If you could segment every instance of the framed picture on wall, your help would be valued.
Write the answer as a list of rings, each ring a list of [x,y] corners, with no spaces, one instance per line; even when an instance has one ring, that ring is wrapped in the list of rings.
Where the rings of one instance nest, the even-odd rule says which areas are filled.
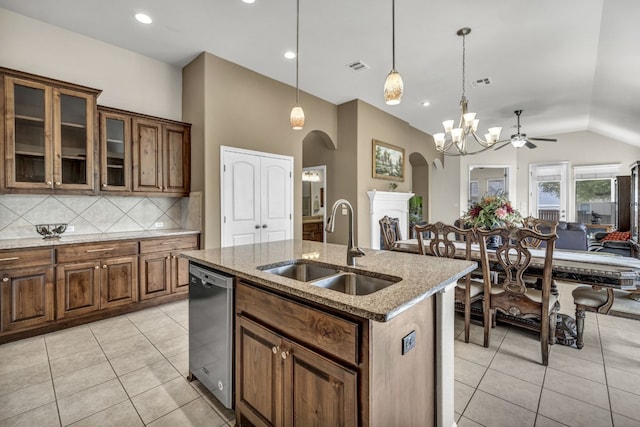
[[[372,171],[373,178],[376,178],[404,182],[405,160],[405,149],[373,139],[372,144],[372,156],[373,160]]]
[[[505,182],[504,178],[498,178],[494,179],[487,179],[487,193],[491,195],[498,195],[505,194]]]

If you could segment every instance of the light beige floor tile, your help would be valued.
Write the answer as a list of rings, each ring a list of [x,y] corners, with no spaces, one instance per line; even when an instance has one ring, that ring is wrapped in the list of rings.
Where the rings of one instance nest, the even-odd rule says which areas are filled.
[[[155,307],[148,308],[141,310],[126,314],[126,317],[130,319],[133,323],[137,322],[144,321],[159,315],[163,313],[161,309],[157,306]]]
[[[482,424],[477,423],[463,416],[462,415],[457,424],[458,427],[483,427]]]
[[[617,427],[640,427],[640,421],[632,419],[616,413],[612,414],[614,426]]]
[[[167,315],[173,319],[176,322],[182,325],[188,325],[189,319],[188,312],[183,312],[185,313],[167,313]]]
[[[55,359],[71,355],[80,352],[94,350],[98,347],[98,343],[92,333],[88,326],[73,328],[45,335],[45,340],[49,359]]]
[[[141,334],[140,330],[126,317],[122,316],[114,319],[108,319],[104,321],[98,326],[91,325],[91,328],[97,340],[101,343],[117,340]]]
[[[550,358],[554,358],[556,354],[562,354],[566,356],[590,361],[596,363],[603,364],[603,357],[602,350],[599,344],[595,345],[590,345],[587,342],[581,350],[573,347],[557,344],[550,347]]]
[[[635,329],[631,324],[627,329],[621,328],[617,328],[604,325],[600,324],[598,329],[601,336],[603,340],[615,340],[627,342],[632,343],[640,343],[640,331],[637,330],[637,325],[638,321],[634,321],[636,324]]]
[[[201,397],[196,399],[160,418],[152,422],[149,426],[158,427],[172,427],[176,426],[193,427],[216,427],[225,426],[226,422],[208,405],[207,405]]]
[[[464,411],[472,396],[476,389],[458,381],[454,381],[454,410],[461,415]]]
[[[605,384],[604,364],[596,363],[586,360],[577,358],[558,352],[553,354],[549,361],[549,367],[561,371],[600,383]]]
[[[24,369],[13,371],[0,375],[0,396],[17,391],[26,387],[48,381],[51,381],[51,375],[48,363],[44,362]],[[5,362],[0,359],[0,364]]]
[[[501,427],[510,427],[517,426],[521,427],[530,426],[534,426],[536,414],[526,409],[503,400],[482,391],[478,390],[472,398],[467,408],[463,414],[463,418],[468,418],[484,426]]]
[[[624,340],[602,336],[602,347],[608,352],[615,352],[623,354],[629,353],[635,355],[640,353],[640,344],[625,340]]]
[[[542,393],[539,410],[539,414],[567,425],[579,427],[586,426],[592,426],[607,427],[612,425],[610,412],[565,395],[560,394],[548,389],[544,388]]]
[[[608,315],[598,315],[598,322],[600,326],[615,328],[628,331],[634,331],[637,327],[637,320]]]
[[[127,400],[127,395],[117,379],[112,380],[95,386],[77,393],[58,400],[58,407],[63,426],[69,425],[117,404]]]
[[[142,421],[138,415],[130,400],[123,401],[125,402],[117,404],[72,424],[73,427],[93,427],[97,426],[104,427],[130,427],[143,426]]]
[[[44,405],[20,414],[2,421],[0,421],[0,427],[59,427],[60,423],[56,403],[53,401]]]
[[[536,418],[536,420],[535,427],[562,427],[566,425],[556,421],[543,416],[539,414],[538,414]]]
[[[234,425],[235,417],[235,413],[234,411],[223,406],[217,398],[201,383],[197,380],[191,381],[191,386],[197,391],[207,404],[213,408],[227,423]]]
[[[53,387],[51,381],[46,381],[41,383],[32,385],[21,389],[15,392],[0,396],[0,421],[12,417],[54,401],[55,397]]]
[[[1,361],[0,366],[0,375],[10,374],[15,371],[24,369],[48,362],[48,359],[46,351],[37,351],[32,353],[21,353],[11,356],[0,358]]]
[[[547,373],[545,377],[544,388],[557,392],[595,406],[608,410],[610,410],[607,389],[607,385],[589,380],[551,368],[547,368]]]
[[[189,340],[187,334],[172,338],[168,340],[159,342],[154,344],[159,351],[166,357],[169,357],[189,350],[188,344]]]
[[[640,375],[610,366],[606,366],[607,379],[607,383],[610,387],[614,387],[635,394],[640,395]]]
[[[87,350],[71,354],[71,355],[55,359],[50,361],[51,372],[54,378],[71,373],[77,370],[106,361],[107,360],[102,350],[98,345]]]
[[[138,329],[144,333],[151,331],[149,330],[165,327],[175,323],[168,315],[159,310],[154,312],[144,313],[139,316],[135,317],[130,317],[130,319],[135,325]]]
[[[181,375],[178,372],[165,358],[150,365],[131,372],[119,378],[122,384],[130,397],[132,397],[165,383]]]
[[[109,341],[102,344],[102,349],[109,360],[111,359],[128,353],[152,347],[152,345],[144,335],[136,335],[128,337],[119,340]]]
[[[31,338],[17,341],[0,345],[0,360],[7,360],[27,354],[46,353],[45,341],[43,336],[39,336]]]
[[[454,359],[454,378],[455,380],[472,387],[477,387],[487,368],[472,362],[456,357]]]
[[[541,386],[508,375],[491,369],[489,369],[483,378],[478,389],[512,403],[523,407],[536,413],[541,391]]]
[[[518,356],[502,353],[498,351],[490,366],[491,369],[501,372],[537,385],[542,385],[546,369],[545,367],[538,362],[533,362]]]
[[[189,352],[188,351],[180,353],[175,355],[168,358],[169,361],[180,374],[184,377],[188,376],[189,370]]]
[[[156,344],[156,343],[181,336],[187,335],[188,331],[181,326],[177,322],[172,322],[172,323],[162,327],[149,330],[143,334],[153,343]]]
[[[609,366],[613,367],[632,373],[636,375],[640,375],[640,352],[631,354],[612,352],[605,348],[603,349],[604,357],[604,362],[605,366],[609,367]]]
[[[611,387],[609,387],[609,396],[610,394],[612,412],[619,414],[637,421],[640,421],[640,395],[631,393]]]
[[[80,391],[108,381],[116,377],[116,376],[109,362],[105,361],[100,363],[86,367],[58,377],[54,378],[54,386],[57,399],[65,397]]]
[[[538,337],[518,328],[511,328],[500,345],[498,352],[504,354],[512,356],[535,363],[541,363],[542,359],[540,342]]]
[[[114,370],[118,376],[122,376],[126,374],[164,359],[164,356],[152,345],[148,345],[141,349],[116,357],[112,358],[109,360]]]
[[[197,392],[193,389],[185,379],[179,377],[173,380],[145,392],[132,398],[132,401],[143,421],[147,424],[167,414],[177,408],[199,397]]]
[[[495,356],[497,350],[497,346],[495,347],[490,343],[490,347],[486,348],[471,342],[467,343],[463,342],[464,337],[462,337],[462,341],[457,339],[454,341],[455,355],[458,357],[480,365],[486,367],[488,367]]]

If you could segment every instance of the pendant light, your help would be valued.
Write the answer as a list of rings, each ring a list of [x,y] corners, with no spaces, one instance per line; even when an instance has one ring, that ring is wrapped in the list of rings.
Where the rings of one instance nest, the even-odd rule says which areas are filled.
[[[301,130],[304,125],[304,112],[302,108],[299,104],[299,0],[296,0],[297,9],[296,10],[296,101],[295,105],[292,109],[290,115],[290,123],[293,130]]]
[[[396,105],[400,103],[403,92],[403,83],[402,78],[395,68],[395,0],[392,0],[392,69],[386,79],[384,86],[384,95],[385,103],[389,105]]]

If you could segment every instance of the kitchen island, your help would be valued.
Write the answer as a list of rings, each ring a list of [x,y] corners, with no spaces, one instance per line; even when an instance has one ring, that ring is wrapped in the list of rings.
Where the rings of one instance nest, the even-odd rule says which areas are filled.
[[[235,276],[235,354],[236,412],[238,425],[274,425],[455,426],[453,407],[453,289],[456,280],[477,266],[472,262],[365,249],[366,256],[357,259],[356,267],[346,266],[346,246],[295,240],[261,244],[182,252],[190,261]],[[273,273],[265,270],[294,262],[324,267],[373,278],[392,278],[396,283],[366,295],[352,295]]]

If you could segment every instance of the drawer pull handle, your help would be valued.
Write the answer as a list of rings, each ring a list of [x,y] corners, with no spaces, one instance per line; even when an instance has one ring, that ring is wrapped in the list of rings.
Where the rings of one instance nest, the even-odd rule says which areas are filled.
[[[19,257],[8,257],[6,258],[0,258],[0,262],[3,261],[10,261],[19,260]]]
[[[272,349],[273,354],[277,354],[279,350],[279,347],[277,346],[273,346]]]
[[[87,253],[102,252],[115,250],[114,249],[112,246],[111,248],[97,249],[90,249],[86,250]]]
[[[93,269],[98,270],[100,268],[99,265],[97,265],[93,267],[95,268]]]
[[[9,280],[9,278],[7,277],[5,277],[1,280],[4,282],[8,282]]]
[[[287,358],[290,354],[290,352],[285,350],[281,354],[281,358],[284,360],[288,359]]]

